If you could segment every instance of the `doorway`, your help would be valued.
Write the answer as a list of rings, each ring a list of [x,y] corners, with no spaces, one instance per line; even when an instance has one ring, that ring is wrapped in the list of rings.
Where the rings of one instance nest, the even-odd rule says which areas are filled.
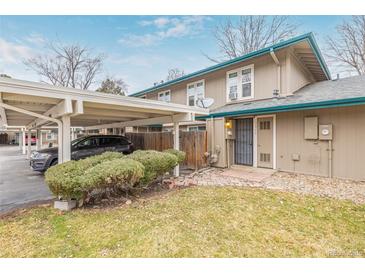
[[[273,168],[273,159],[274,161],[273,152],[273,137],[274,139],[273,130],[273,117],[258,117],[257,120],[257,166],[265,168]]]
[[[235,135],[236,133],[235,148],[235,164],[253,166],[253,118],[245,118],[243,119],[236,119],[236,130]]]

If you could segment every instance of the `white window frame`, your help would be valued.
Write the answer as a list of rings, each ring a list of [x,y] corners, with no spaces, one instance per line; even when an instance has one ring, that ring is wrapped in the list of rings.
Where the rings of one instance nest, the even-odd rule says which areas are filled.
[[[203,78],[202,80],[194,81],[196,82],[191,82],[186,85],[186,103],[188,107],[189,105],[189,97],[188,88],[190,85],[194,85],[194,106],[196,106],[197,95],[196,92],[196,85],[199,83],[203,83],[203,98],[205,98],[205,81]]]
[[[159,92],[158,93],[157,97],[158,101],[169,102],[171,102],[171,90],[167,90]],[[160,94],[163,94],[162,98],[164,99],[160,100]],[[166,99],[167,98],[169,99]]]
[[[226,102],[228,103],[253,99],[254,97],[254,64],[250,64],[252,65],[245,66],[237,69],[231,70],[226,72]],[[246,69],[251,69],[251,95],[249,96],[242,97],[242,71]],[[233,74],[231,73],[237,73],[237,100],[233,100],[229,99],[229,74]]]

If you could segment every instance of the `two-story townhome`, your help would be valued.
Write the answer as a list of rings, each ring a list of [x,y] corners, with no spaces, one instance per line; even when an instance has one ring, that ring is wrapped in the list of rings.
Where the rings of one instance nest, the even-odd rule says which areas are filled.
[[[184,76],[137,93],[132,95],[144,98],[191,105],[196,105],[198,98],[214,98],[214,103],[208,116],[198,118],[195,126],[206,127],[208,134],[208,150],[211,164],[218,167],[229,167],[233,165],[244,165],[334,177],[358,179],[365,180],[365,168],[363,168],[365,157],[365,106],[365,78],[361,76],[342,79],[331,80],[328,69],[312,34],[308,33],[271,46]]]

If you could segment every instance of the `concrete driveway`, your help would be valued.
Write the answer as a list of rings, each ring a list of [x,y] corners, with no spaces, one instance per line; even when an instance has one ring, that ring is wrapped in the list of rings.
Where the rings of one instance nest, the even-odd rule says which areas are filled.
[[[8,146],[0,145],[0,214],[5,213],[17,208],[32,204],[52,199],[53,197],[46,184],[44,181],[44,176],[37,172],[32,171],[29,166],[29,162],[26,158],[26,156],[21,154],[18,146]]]

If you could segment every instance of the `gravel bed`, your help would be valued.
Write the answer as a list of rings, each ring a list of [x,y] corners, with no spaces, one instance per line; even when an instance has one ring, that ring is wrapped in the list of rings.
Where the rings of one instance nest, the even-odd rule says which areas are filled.
[[[222,176],[223,169],[210,168],[203,171],[194,173],[179,179],[175,184],[179,185],[224,186],[236,186],[255,187],[306,194],[314,195],[324,197],[328,197],[351,200],[358,204],[365,204],[365,181],[358,181],[334,178],[330,179],[325,177],[292,173],[284,172],[277,172],[260,182],[254,182],[240,178],[226,176]]]

